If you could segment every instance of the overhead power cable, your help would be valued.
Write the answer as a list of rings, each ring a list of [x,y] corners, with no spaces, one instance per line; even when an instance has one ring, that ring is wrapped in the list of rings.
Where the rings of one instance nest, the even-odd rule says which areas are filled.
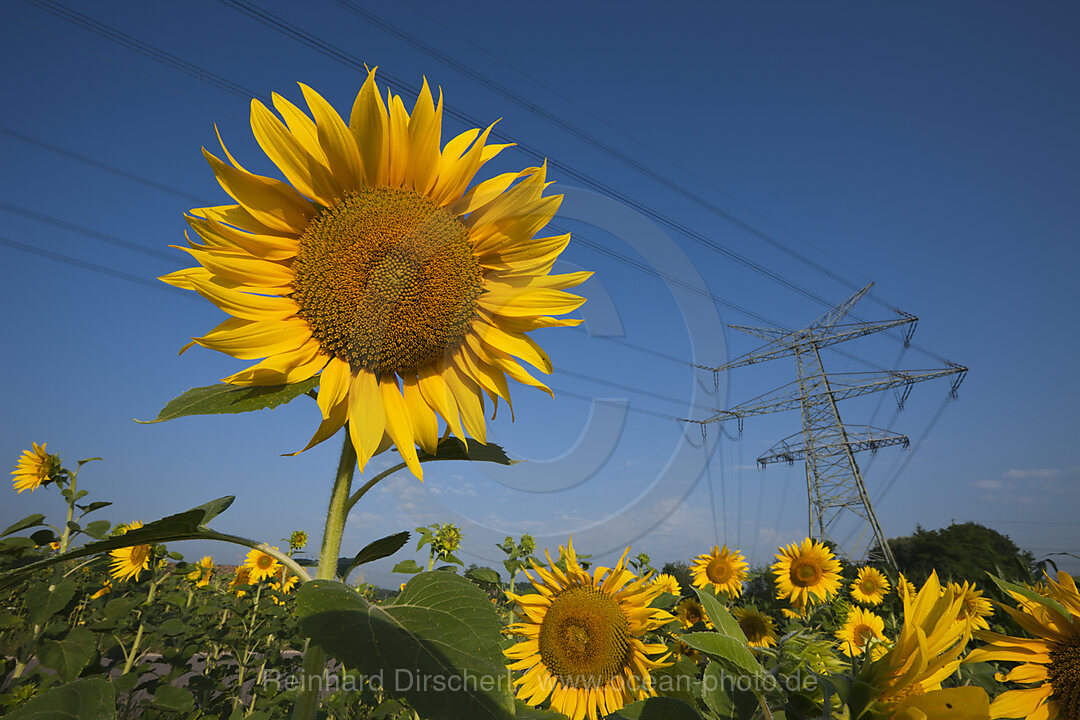
[[[253,91],[170,54],[152,47],[118,30],[50,0],[28,0],[26,1],[144,55],[241,97],[263,97]],[[643,214],[720,253],[822,304],[830,305],[829,301],[743,256],[622,194],[614,189],[555,160],[548,160],[550,165],[557,166],[579,181],[634,208]],[[359,70],[366,67],[359,59],[301,30],[290,23],[238,0],[220,0],[237,8],[259,21],[335,59]],[[480,121],[452,108],[444,108],[445,113],[466,124],[479,125]],[[517,141],[517,147],[541,163],[546,159],[543,153]],[[415,94],[420,89],[384,73],[384,78]],[[510,143],[514,140],[494,130],[490,136]],[[898,340],[903,338],[884,333]]]
[[[536,148],[493,129],[489,136],[502,142],[514,143],[516,148],[538,163],[546,162],[549,166],[587,186],[618,201],[691,240],[820,304],[831,307],[833,303],[822,296],[792,281],[676,220],[636,200],[616,189],[556,159],[550,157]],[[224,4],[234,8],[261,23],[358,71],[366,70],[368,66],[358,58],[287,21],[244,0],[219,0]],[[444,113],[468,126],[483,127],[481,121],[463,112],[444,106]],[[415,96],[419,94],[420,88],[388,73],[383,73],[383,78]],[[946,359],[889,331],[883,333],[897,342],[904,342],[938,360],[947,363]],[[767,234],[740,220],[754,234]],[[852,312],[852,317],[862,319]]]

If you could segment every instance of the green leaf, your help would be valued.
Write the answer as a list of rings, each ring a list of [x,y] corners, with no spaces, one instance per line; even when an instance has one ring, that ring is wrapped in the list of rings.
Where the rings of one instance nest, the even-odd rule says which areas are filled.
[[[730,650],[718,658],[730,667],[733,667],[753,677],[757,677],[763,672],[760,664],[749,648],[747,639],[738,623],[711,591],[701,589],[695,589],[708,617],[712,621],[717,635],[732,640],[722,644]],[[703,636],[708,633],[696,633]],[[696,649],[702,649],[692,645]]]
[[[84,533],[93,538],[98,539],[102,539],[107,535],[111,525],[110,521],[104,520],[90,521],[83,530]]]
[[[44,514],[36,513],[23,518],[10,526],[0,533],[0,537],[4,537],[20,531],[27,528],[37,526],[43,524]]]
[[[424,570],[415,561],[410,559],[398,563],[393,567],[392,572],[397,573],[414,574],[422,572]]]
[[[484,567],[477,567],[465,572],[465,576],[485,583],[500,584],[500,577],[496,571],[490,568]]]
[[[754,658],[745,642],[716,632],[696,632],[680,636],[681,640],[689,646],[706,654],[718,661],[732,671],[739,673],[741,677],[736,679],[744,684],[748,682],[757,683],[763,672],[760,665]]]
[[[737,678],[724,672],[720,664],[711,660],[705,671],[702,684],[702,695],[707,707],[715,714],[724,720],[734,720],[752,717],[759,705],[757,698],[745,685],[740,685]]]
[[[631,720],[700,720],[701,716],[696,709],[680,700],[668,697],[652,697],[624,707],[611,716]]]
[[[567,716],[550,709],[551,708],[542,709],[531,706],[518,699],[515,703],[515,715],[518,720],[567,720]]]
[[[50,585],[44,582],[35,583],[28,588],[24,594],[24,599],[31,622],[36,625],[44,625],[48,619],[63,609],[72,599],[76,589],[74,580],[68,579],[60,582],[50,590]]]
[[[1071,614],[1064,607],[1057,602],[1049,598],[1043,596],[1028,588],[1018,584],[1007,581],[988,573],[993,581],[1004,591],[1018,593],[1027,599],[1045,606],[1052,609],[1060,614],[1064,619],[1069,620]]]
[[[0,575],[0,588],[10,586],[23,577],[55,563],[104,553],[114,549],[139,545],[191,539],[229,539],[229,537],[207,530],[204,526],[232,504],[234,496],[225,496],[184,512],[172,515],[127,532],[123,535],[88,544],[60,555],[54,555],[42,560],[7,572]]]
[[[460,460],[494,462],[500,464],[509,466],[521,462],[509,458],[502,447],[493,443],[483,444],[475,440],[469,442],[468,447],[459,439],[455,437],[446,437],[439,442],[434,455],[424,452],[417,454],[420,462],[451,460]]]
[[[103,458],[97,457],[82,459],[77,461],[77,466],[80,468],[85,464],[96,461],[103,461]]]
[[[78,505],[77,507],[82,510],[84,515],[114,504],[112,502],[100,501],[96,501],[86,505]]]
[[[31,534],[30,537],[38,547],[45,546],[57,541],[59,539],[51,529],[41,529]]]
[[[8,720],[114,720],[116,716],[114,690],[110,683],[100,678],[88,678],[54,688],[34,697],[6,716]]]
[[[232,414],[278,407],[314,389],[319,383],[319,375],[304,381],[285,385],[257,387],[246,387],[222,383],[214,385],[192,388],[167,403],[155,419],[148,421],[136,421],[145,424],[161,422],[185,416],[200,415]]]
[[[180,618],[172,618],[165,621],[158,626],[157,631],[163,635],[170,636],[180,635],[186,632],[188,629],[185,623]]]
[[[191,713],[194,709],[194,697],[191,692],[183,688],[165,684],[158,687],[154,694],[153,705],[168,710],[184,713]]]
[[[501,625],[494,608],[483,592],[465,578],[442,572],[431,572],[414,577],[392,605],[373,606],[343,583],[319,580],[303,584],[296,595],[301,632],[346,665],[366,675],[380,677],[385,690],[391,698],[405,698],[421,716],[441,720],[464,718],[512,718],[515,709],[501,647]]]
[[[113,619],[118,619],[126,616],[130,614],[134,608],[140,604],[140,600],[135,598],[127,597],[121,597],[108,601],[104,608],[103,612],[106,618]]]
[[[96,653],[96,637],[91,631],[83,627],[77,627],[69,632],[63,640],[59,641],[41,640],[38,656],[42,666],[55,670],[64,682],[71,682],[78,678],[83,669],[89,663]]]
[[[697,678],[698,670],[697,663],[683,655],[671,665],[653,670],[651,674],[653,685],[659,695],[675,698],[694,706],[696,702],[695,697],[701,693],[700,683]]]
[[[352,567],[371,562],[391,555],[395,553],[409,541],[410,533],[405,530],[374,541],[365,546],[351,561]]]

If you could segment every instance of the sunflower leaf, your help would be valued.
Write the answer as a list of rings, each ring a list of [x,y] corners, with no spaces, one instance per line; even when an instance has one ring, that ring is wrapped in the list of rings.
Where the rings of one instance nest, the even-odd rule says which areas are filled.
[[[151,424],[193,415],[233,414],[265,409],[273,409],[313,390],[320,383],[318,374],[307,380],[286,385],[249,387],[220,383],[215,385],[192,388],[167,403],[155,419],[148,421],[135,420],[143,424]]]
[[[37,526],[43,524],[44,514],[37,513],[28,516],[7,527],[3,532],[0,532],[0,537],[4,537],[28,528]]]
[[[1067,620],[1072,616],[1061,604],[1030,589],[1024,586],[1004,580],[992,574],[988,573],[992,580],[1004,591],[1008,593],[1010,592],[1019,594],[1027,599],[1045,606],[1054,610]]]
[[[203,538],[229,540],[228,536],[224,536],[206,529],[205,525],[232,504],[235,496],[225,496],[184,512],[168,516],[131,530],[122,535],[91,543],[65,553],[51,556],[42,560],[0,574],[0,588],[5,587],[40,569],[63,561],[100,554],[116,549],[138,545],[162,543],[172,541]]]
[[[496,611],[486,595],[465,578],[446,572],[428,572],[411,579],[394,603],[380,606],[370,604],[346,584],[322,580],[306,583],[297,591],[297,612],[302,634],[323,647],[332,656],[368,677],[377,677],[389,698],[405,698],[421,716],[439,720],[463,718],[492,719],[514,717],[514,703],[500,645],[500,625]]]
[[[484,444],[474,440],[469,443],[467,448],[461,440],[455,437],[446,437],[439,442],[434,455],[424,452],[418,454],[420,462],[451,460],[461,460],[493,462],[504,465],[513,465],[522,461],[510,459],[502,447],[494,443]]]
[[[612,716],[626,720],[648,720],[652,718],[662,718],[666,720],[700,720],[701,716],[696,709],[681,700],[669,697],[653,697],[624,706]]]
[[[695,589],[708,617],[712,622],[718,635],[730,638],[733,642],[729,645],[734,649],[727,655],[718,659],[736,667],[746,673],[755,677],[761,674],[762,670],[760,665],[749,648],[747,639],[738,623],[712,592],[702,589]],[[696,649],[706,651],[687,642]]]
[[[116,716],[115,699],[113,685],[101,678],[86,678],[72,683],[52,688],[32,698],[8,714],[8,720],[42,720],[68,717],[83,720],[113,720]]]

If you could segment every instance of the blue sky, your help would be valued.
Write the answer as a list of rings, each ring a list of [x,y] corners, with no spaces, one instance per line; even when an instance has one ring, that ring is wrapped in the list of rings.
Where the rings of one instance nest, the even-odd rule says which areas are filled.
[[[276,411],[140,425],[174,395],[238,370],[243,363],[202,349],[177,357],[179,347],[221,320],[215,307],[157,284],[152,278],[190,264],[168,245],[182,243],[185,209],[225,201],[198,149],[215,147],[214,122],[242,164],[270,173],[247,124],[249,94],[300,96],[296,81],[310,84],[345,112],[364,77],[355,64],[371,64],[407,102],[424,75],[453,108],[548,156],[565,203],[555,223],[580,238],[564,255],[563,269],[591,269],[583,329],[536,333],[555,363],[555,399],[523,387],[515,390],[516,423],[496,419],[491,436],[526,463],[508,469],[432,464],[422,485],[409,475],[387,481],[358,505],[345,533],[346,550],[396,530],[448,519],[464,525],[467,562],[497,563],[493,542],[527,530],[552,547],[573,533],[579,548],[609,561],[628,543],[658,561],[686,559],[721,541],[741,547],[755,563],[768,563],[776,546],[805,536],[807,498],[802,466],[755,469],[754,458],[800,427],[796,412],[749,418],[742,433],[712,425],[702,449],[700,430],[674,418],[701,418],[795,379],[791,358],[721,375],[718,394],[708,370],[757,346],[726,324],[761,325],[732,305],[786,326],[801,327],[867,281],[877,285],[855,311],[864,319],[888,319],[894,306],[920,317],[914,349],[878,335],[823,355],[829,371],[854,372],[879,367],[935,368],[946,358],[971,368],[957,401],[946,403],[947,380],[917,385],[901,414],[890,395],[848,401],[840,408],[849,424],[877,424],[909,435],[914,446],[859,457],[882,524],[890,537],[971,520],[996,528],[1037,554],[1080,551],[1076,322],[1078,115],[1076,7],[1003,3],[904,4],[704,3],[637,12],[627,3],[470,4],[469,9],[398,3],[370,8],[382,26],[332,0],[260,3],[295,32],[291,37],[241,11],[241,3],[201,1],[171,5],[124,2],[72,4],[79,18],[53,2],[4,4],[2,151],[5,165],[0,261],[7,342],[0,456],[14,460],[32,441],[45,442],[68,461],[102,455],[82,476],[94,499],[112,500],[111,520],[152,519],[228,493],[238,501],[214,526],[274,543],[301,527],[317,540],[338,450],[336,440],[291,459],[313,431],[318,409],[305,398]],[[37,510],[59,516],[60,498],[40,493],[4,497],[0,526]],[[183,551],[236,561],[236,548],[185,545]],[[534,164],[526,151],[514,148],[490,172]],[[857,552],[863,529],[851,522],[835,533]],[[573,174],[604,185],[648,211],[610,199]],[[392,584],[385,561],[369,571],[375,581]],[[443,136],[466,128],[448,117]]]

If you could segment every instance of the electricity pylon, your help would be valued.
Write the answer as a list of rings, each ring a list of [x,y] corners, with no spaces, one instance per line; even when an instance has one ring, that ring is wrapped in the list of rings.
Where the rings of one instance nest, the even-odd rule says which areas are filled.
[[[778,389],[697,422],[708,423],[737,419],[741,433],[745,417],[795,409],[801,409],[802,431],[780,441],[756,460],[763,467],[772,462],[804,460],[809,504],[809,536],[822,541],[830,540],[829,528],[847,510],[871,525],[882,558],[874,558],[896,565],[871,503],[854,453],[910,442],[906,436],[869,426],[844,426],[837,404],[840,400],[895,388],[901,409],[914,383],[954,375],[950,394],[954,396],[968,368],[950,362],[946,368],[930,370],[887,370],[880,372],[825,373],[820,354],[822,348],[889,329],[904,328],[904,342],[907,347],[919,319],[899,310],[900,317],[894,320],[839,324],[857,302],[871,289],[873,282],[801,330],[729,326],[768,341],[765,345],[713,370],[717,373],[791,355],[795,355],[798,379]]]

